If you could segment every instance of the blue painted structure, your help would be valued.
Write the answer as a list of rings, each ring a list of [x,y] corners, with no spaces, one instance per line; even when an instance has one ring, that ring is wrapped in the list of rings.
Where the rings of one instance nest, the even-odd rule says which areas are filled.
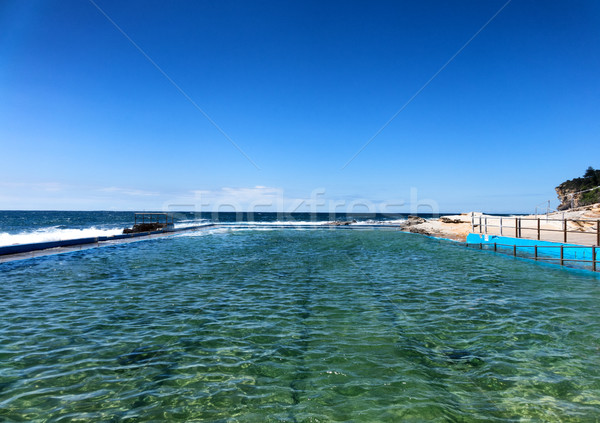
[[[500,248],[506,249],[515,246],[521,251],[527,250],[527,253],[533,255],[534,248],[537,246],[537,252],[538,256],[552,258],[560,258],[561,252],[561,244],[563,247],[563,258],[567,260],[592,260],[592,254],[595,249],[597,261],[600,256],[600,247],[584,246],[576,244],[566,244],[553,242],[501,236],[493,235],[469,233],[466,240],[467,244],[476,244],[491,245],[495,244]]]

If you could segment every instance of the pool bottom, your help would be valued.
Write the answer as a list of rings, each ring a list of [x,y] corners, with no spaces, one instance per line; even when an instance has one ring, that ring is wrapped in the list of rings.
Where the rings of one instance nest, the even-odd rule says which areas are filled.
[[[235,421],[491,421],[540,420],[580,421],[594,418],[600,410],[597,301],[600,293],[596,279],[498,256],[492,256],[411,234],[383,231],[336,231],[246,230],[201,233],[5,264],[0,292],[5,307],[0,311],[2,348],[0,407],[7,420],[52,421],[228,420]]]

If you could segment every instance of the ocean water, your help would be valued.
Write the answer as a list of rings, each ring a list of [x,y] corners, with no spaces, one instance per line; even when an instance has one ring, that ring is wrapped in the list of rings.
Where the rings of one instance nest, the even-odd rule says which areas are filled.
[[[133,243],[0,264],[0,421],[62,422],[221,421],[225,422],[434,421],[443,422],[596,421],[600,415],[600,280],[593,274],[571,271],[464,248],[457,244],[393,230],[267,229],[217,228]]]
[[[0,211],[0,246],[92,237],[107,236],[121,234],[124,227],[132,227],[134,220],[134,212],[86,211]],[[174,217],[175,227],[186,227],[208,223],[232,224],[236,223],[268,226],[277,223],[283,223],[303,225],[309,224],[318,225],[332,220],[353,221],[360,223],[397,223],[405,220],[407,214],[384,214],[308,213],[289,213],[259,212],[253,213],[217,212],[175,212]],[[432,214],[420,214],[418,215],[427,218]]]

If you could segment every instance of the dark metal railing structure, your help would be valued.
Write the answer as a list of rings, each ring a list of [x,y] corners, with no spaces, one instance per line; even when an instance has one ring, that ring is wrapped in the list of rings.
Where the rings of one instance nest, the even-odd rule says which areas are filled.
[[[162,224],[166,226],[174,225],[173,216],[171,213],[135,213],[135,218],[134,225],[150,223]]]
[[[569,234],[577,234],[577,236],[571,236],[571,241],[579,244],[600,246],[600,219],[559,219],[523,217],[477,216],[472,216],[471,224],[473,233],[485,234],[489,234],[512,237],[542,240],[565,243],[569,242]]]
[[[596,246],[592,246],[558,245],[554,246],[544,245],[520,245],[496,243],[466,243],[467,247],[489,250],[506,254],[511,254],[515,257],[544,261],[553,262],[562,266],[590,269],[595,272],[600,271],[600,261],[597,256],[600,249]],[[571,249],[576,249],[584,255],[588,250],[591,254],[590,259],[565,257],[565,253]],[[555,251],[559,249],[558,254],[548,254]]]

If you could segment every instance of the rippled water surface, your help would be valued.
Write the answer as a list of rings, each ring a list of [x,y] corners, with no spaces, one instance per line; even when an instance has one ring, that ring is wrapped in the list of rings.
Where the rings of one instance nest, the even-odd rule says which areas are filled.
[[[0,420],[12,421],[308,421],[595,421],[600,414],[600,282],[595,276],[472,250],[416,235],[391,231],[311,230],[213,231],[0,264]]]

